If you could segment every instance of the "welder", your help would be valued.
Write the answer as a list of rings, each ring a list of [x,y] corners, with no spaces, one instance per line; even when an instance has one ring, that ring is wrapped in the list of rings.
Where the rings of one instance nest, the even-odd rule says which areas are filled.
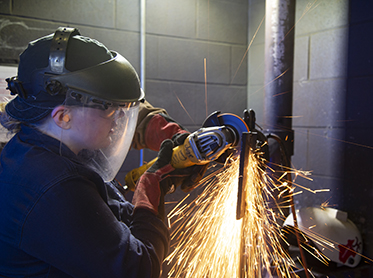
[[[8,103],[1,115],[1,124],[15,134],[3,149],[0,159],[0,276],[15,277],[159,277],[163,259],[168,254],[169,232],[163,221],[164,204],[161,200],[165,190],[159,185],[178,175],[170,164],[174,142],[179,145],[187,133],[181,126],[171,120],[162,109],[155,108],[145,101],[136,71],[126,59],[115,51],[110,51],[102,44],[96,40],[81,36],[78,30],[73,28],[58,28],[55,33],[30,42],[27,48],[20,56],[17,76],[7,79],[9,89],[15,98]],[[122,164],[132,143],[135,148],[148,148],[159,150],[158,159],[138,181],[132,204],[126,201],[116,184],[112,182]],[[184,181],[190,177],[184,172]]]

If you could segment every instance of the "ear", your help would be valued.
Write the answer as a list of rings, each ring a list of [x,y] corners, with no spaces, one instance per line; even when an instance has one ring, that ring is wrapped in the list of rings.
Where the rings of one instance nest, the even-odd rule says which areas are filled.
[[[51,114],[52,117],[54,121],[57,125],[63,129],[70,129],[71,125],[70,120],[71,114],[71,110],[65,106],[58,106],[54,108]]]

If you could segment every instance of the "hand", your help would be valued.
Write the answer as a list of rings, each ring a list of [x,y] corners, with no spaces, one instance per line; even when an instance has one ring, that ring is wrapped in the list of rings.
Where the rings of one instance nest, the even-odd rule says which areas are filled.
[[[172,136],[172,138],[171,138],[174,144],[174,147],[178,146],[183,144],[185,140],[190,134],[189,132],[183,130],[183,132],[181,133],[177,133]]]
[[[176,169],[170,173],[169,177],[168,177],[161,181],[161,189],[167,194],[173,193],[178,186],[185,192],[189,192],[196,188],[203,177],[208,167],[208,163],[204,165],[196,165],[189,167],[181,169]]]
[[[171,140],[167,139],[162,144],[156,161],[138,180],[133,198],[133,202],[135,210],[141,208],[147,209],[151,211],[162,219],[164,219],[164,202],[160,199],[163,199],[164,194],[161,190],[160,186],[160,182],[164,179],[168,177],[169,173],[175,169],[170,165],[174,144]]]
[[[189,167],[181,169],[176,169],[170,174],[168,178],[164,179],[161,183],[161,187],[165,194],[173,193],[179,185],[184,192],[188,192],[192,190],[198,186],[198,184],[202,179],[208,167],[208,163],[204,165],[196,165]],[[183,144],[185,140],[189,135],[191,133],[176,133],[172,138],[175,147]]]

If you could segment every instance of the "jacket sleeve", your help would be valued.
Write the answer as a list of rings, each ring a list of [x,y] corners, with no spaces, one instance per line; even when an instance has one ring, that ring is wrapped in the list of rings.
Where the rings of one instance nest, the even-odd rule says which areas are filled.
[[[116,200],[121,221],[113,212],[110,205],[111,199],[104,184],[99,188],[91,181],[83,177],[74,177],[61,182],[47,190],[39,199],[29,214],[23,228],[23,235],[20,246],[25,252],[48,263],[63,272],[74,277],[150,277],[155,278],[159,277],[162,262],[167,251],[169,240],[169,233],[163,222],[150,212],[141,210],[131,215],[133,205],[123,202],[123,204]]]
[[[175,134],[179,133],[183,133],[187,132],[182,126],[171,118],[164,109],[160,108],[155,108],[149,103],[145,101],[145,103],[140,103],[140,108],[138,120],[136,129],[132,145],[133,149],[140,149],[147,148],[155,151],[159,151],[160,146],[162,142],[166,139],[171,139]]]

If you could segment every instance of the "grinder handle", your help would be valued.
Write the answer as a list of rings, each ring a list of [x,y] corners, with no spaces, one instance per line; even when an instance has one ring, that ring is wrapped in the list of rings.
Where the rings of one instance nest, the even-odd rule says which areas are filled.
[[[173,153],[171,163],[172,166],[179,169],[189,167],[194,165],[197,163],[193,163],[188,157],[186,153],[185,145],[181,145],[174,148],[173,149]],[[156,158],[151,161],[139,167],[134,169],[127,173],[125,177],[125,182],[127,187],[132,191],[134,191],[136,186],[136,183],[142,174],[149,168],[154,164],[157,159],[158,158]]]

